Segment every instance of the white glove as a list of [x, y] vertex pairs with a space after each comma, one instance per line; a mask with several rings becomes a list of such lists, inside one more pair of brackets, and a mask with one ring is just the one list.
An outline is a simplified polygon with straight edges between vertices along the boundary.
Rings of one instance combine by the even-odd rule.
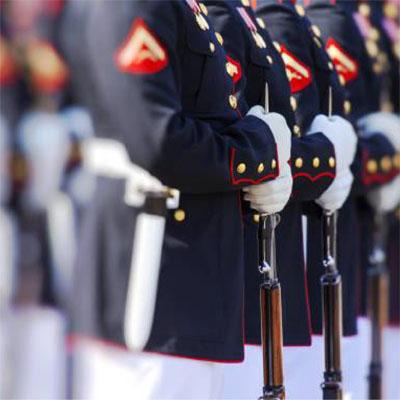
[[349, 167], [353, 161], [356, 152], [357, 140], [357, 136], [351, 124], [343, 118], [339, 116], [333, 116], [329, 119], [326, 115], [319, 114], [314, 119], [307, 134], [318, 132], [322, 132], [327, 137], [334, 147], [336, 158], [336, 169], [337, 173]]
[[400, 174], [393, 181], [378, 188], [374, 189], [368, 193], [367, 198], [369, 203], [376, 211], [381, 212], [388, 212], [394, 210], [400, 202]]
[[293, 181], [289, 165], [287, 163], [281, 168], [279, 177], [275, 180], [247, 187], [242, 190], [245, 192], [244, 199], [251, 203], [251, 208], [261, 213], [271, 214], [281, 211], [285, 206], [289, 199], [291, 194]]
[[353, 180], [353, 176], [349, 168], [347, 168], [338, 172], [333, 182], [329, 187], [316, 201], [317, 204], [321, 206], [324, 210], [328, 211], [333, 212], [341, 208], [348, 196], [350, 192]]
[[400, 150], [400, 117], [399, 117], [392, 113], [386, 112], [375, 112], [377, 113], [372, 113], [360, 119], [357, 123], [360, 130], [359, 134], [363, 137], [368, 137], [376, 133], [382, 133], [391, 143], [395, 148], [398, 153]]
[[262, 120], [270, 129], [274, 137], [277, 147], [278, 157], [279, 161], [279, 165], [280, 171], [286, 165], [291, 155], [291, 137], [292, 135], [284, 117], [280, 114], [276, 113], [265, 113], [264, 108], [258, 105], [252, 107], [247, 114], [254, 116]]

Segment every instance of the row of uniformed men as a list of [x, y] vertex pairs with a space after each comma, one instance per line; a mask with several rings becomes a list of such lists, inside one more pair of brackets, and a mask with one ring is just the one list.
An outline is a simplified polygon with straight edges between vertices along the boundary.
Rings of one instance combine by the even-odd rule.
[[[291, 397], [317, 397], [323, 368], [304, 386], [304, 376], [320, 357], [321, 309], [319, 283], [322, 267], [321, 209], [339, 210], [338, 263], [343, 278], [344, 336], [357, 334], [357, 317], [364, 312], [365, 292], [363, 284], [371, 235], [371, 206], [389, 212], [398, 204], [399, 142], [397, 115], [377, 112], [384, 105], [398, 101], [395, 44], [391, 45], [390, 30], [397, 19], [374, 20], [370, 5], [364, 1], [346, 2], [308, 1], [306, 18], [304, 9], [292, 1], [260, 1], [255, 11], [248, 1], [205, 1], [185, 0], [152, 2], [66, 2], [64, 13], [64, 49], [66, 58], [79, 60], [72, 71], [78, 86], [91, 87], [90, 107], [98, 135], [123, 142], [133, 162], [145, 168], [165, 184], [181, 191], [180, 209], [168, 213], [153, 328], [145, 353], [137, 355], [125, 351], [123, 322], [132, 248], [135, 211], [123, 203], [124, 183], [104, 177], [99, 179], [93, 206], [88, 211], [78, 253], [72, 322], [76, 361], [75, 395], [88, 397], [133, 396], [144, 398], [212, 397], [251, 398], [261, 394], [261, 348], [245, 346], [260, 343], [258, 292], [259, 279], [257, 245], [258, 213], [281, 212], [282, 221], [277, 230], [277, 257], [283, 297], [284, 345], [305, 347], [285, 350], [287, 396]], [[364, 371], [344, 375], [347, 390], [360, 396]], [[78, 40], [79, 46], [69, 46], [70, 27], [80, 23], [87, 28]], [[270, 114], [264, 112], [266, 82]], [[387, 14], [394, 10], [389, 1], [385, 3]], [[235, 368], [226, 364], [245, 360]], [[307, 230], [301, 219], [307, 214]], [[246, 374], [246, 382], [236, 376]], [[384, 3], [372, 4], [374, 10]]]
[[[145, 353], [138, 355], [124, 351], [124, 316], [135, 211], [123, 204], [123, 183], [104, 177], [99, 180], [94, 203], [88, 214], [78, 259], [73, 329], [77, 352], [83, 360], [103, 358], [104, 366], [92, 369], [94, 386], [82, 381], [77, 390], [87, 396], [109, 389], [153, 397], [257, 397], [261, 387], [261, 349], [246, 346], [260, 343], [258, 294], [257, 241], [258, 213], [281, 212], [282, 221], [277, 229], [277, 255], [279, 276], [282, 284], [284, 345], [309, 347], [285, 351], [287, 394], [291, 397], [317, 397], [321, 376], [314, 373], [306, 385], [303, 380], [308, 368], [317, 365], [321, 319], [319, 279], [322, 269], [321, 209], [340, 210], [338, 230], [338, 265], [343, 278], [344, 336], [357, 334], [357, 317], [365, 312], [365, 273], [371, 238], [371, 222], [374, 211], [392, 211], [399, 202], [399, 119], [395, 114], [377, 112], [391, 103], [398, 109], [396, 46], [385, 27], [395, 25], [392, 3], [307, 1], [307, 17], [303, 7], [292, 1], [260, 0], [256, 9], [247, 1], [184, 1], [174, 2], [122, 2], [117, 5], [101, 1], [89, 12], [87, 38], [92, 83], [96, 90], [96, 110], [108, 110], [107, 120], [96, 129], [98, 135], [123, 142], [133, 162], [143, 167], [168, 186], [181, 190], [179, 209], [168, 213], [153, 326]], [[353, 352], [345, 352], [345, 386], [360, 396], [365, 371], [347, 373]], [[112, 385], [103, 384], [118, 360], [125, 373]], [[221, 395], [221, 376], [215, 363], [224, 363], [225, 379]], [[140, 371], [145, 364], [155, 372], [147, 381]], [[252, 369], [259, 371], [243, 381], [236, 376]], [[304, 235], [301, 215], [307, 215], [307, 229]], [[243, 362], [236, 370], [225, 365], [233, 362]], [[269, 101], [269, 113], [264, 112], [265, 101]], [[306, 240], [306, 264], [302, 240]], [[105, 342], [114, 343], [117, 347], [104, 346]]]

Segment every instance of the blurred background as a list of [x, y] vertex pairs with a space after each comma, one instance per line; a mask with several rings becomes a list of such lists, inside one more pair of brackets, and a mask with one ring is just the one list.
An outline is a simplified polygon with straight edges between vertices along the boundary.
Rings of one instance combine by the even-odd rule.
[[[0, 0], [0, 67], [0, 320], [0, 398], [61, 398], [65, 396], [67, 369], [64, 333], [67, 328], [67, 299], [70, 293], [72, 273], [81, 214], [90, 201], [95, 180], [81, 163], [81, 142], [93, 134], [92, 120], [83, 105], [90, 93], [71, 79], [71, 68], [79, 68], [65, 56], [61, 48], [79, 46], [72, 24], [65, 24], [63, 12], [64, 0]], [[81, 26], [76, 20], [76, 31]]]

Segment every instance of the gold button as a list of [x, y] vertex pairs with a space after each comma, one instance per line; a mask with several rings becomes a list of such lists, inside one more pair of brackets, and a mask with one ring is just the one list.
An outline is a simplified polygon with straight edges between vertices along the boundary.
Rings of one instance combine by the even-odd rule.
[[230, 95], [229, 98], [229, 103], [232, 108], [235, 109], [237, 108], [237, 100], [235, 96], [234, 95]]
[[260, 219], [260, 215], [258, 214], [254, 214], [253, 216], [253, 220], [255, 223], [259, 223]]
[[366, 167], [367, 167], [367, 171], [370, 173], [376, 173], [378, 168], [377, 163], [376, 161], [371, 159], [372, 160], [368, 160]]
[[388, 156], [386, 156], [382, 158], [380, 163], [382, 171], [388, 172], [392, 167], [392, 162], [390, 157]]
[[245, 6], [247, 7], [250, 6], [250, 1], [248, 0], [241, 0], [241, 3]]
[[395, 167], [399, 169], [400, 167], [400, 155], [399, 153], [394, 156], [394, 160], [393, 162], [395, 166]]
[[339, 80], [341, 85], [344, 86], [345, 86], [346, 82], [346, 81], [343, 75], [339, 75]]
[[303, 7], [301, 5], [297, 4], [295, 7], [297, 12], [300, 16], [304, 17], [305, 13], [305, 11]]
[[300, 137], [301, 134], [301, 130], [299, 126], [298, 125], [294, 125], [293, 130], [294, 133], [296, 137]]
[[321, 43], [320, 39], [314, 36], [313, 39], [315, 44], [320, 48], [322, 47], [322, 43]]
[[256, 18], [256, 20], [258, 24], [261, 28], [265, 29], [265, 22], [261, 19], [263, 18], [258, 18], [260, 17]]
[[362, 16], [363, 15], [365, 17], [369, 17], [370, 15], [370, 6], [367, 4], [364, 3], [359, 5], [358, 10]]
[[209, 29], [209, 25], [207, 21], [202, 14], [196, 14], [196, 21], [200, 28], [205, 31]]
[[320, 165], [320, 159], [317, 157], [315, 157], [312, 162], [312, 164], [314, 168], [318, 168]]
[[330, 157], [328, 161], [329, 166], [332, 168], [334, 168], [336, 164], [335, 158], [334, 157]]
[[235, 66], [233, 65], [229, 62], [227, 62], [226, 65], [226, 70], [229, 76], [233, 77], [235, 74]]
[[261, 174], [264, 170], [265, 168], [263, 163], [260, 163], [258, 166], [257, 170], [259, 174], [260, 173]]
[[265, 48], [267, 47], [265, 41], [261, 35], [257, 32], [252, 32], [252, 34], [257, 46], [260, 48]]
[[332, 62], [328, 62], [328, 66], [331, 71], [334, 69], [333, 63]]
[[317, 36], [319, 38], [321, 37], [321, 33], [320, 28], [316, 25], [312, 25], [311, 28], [315, 36]]
[[291, 96], [290, 98], [290, 102], [292, 110], [295, 111], [297, 110], [297, 101], [295, 97]]
[[274, 169], [276, 168], [277, 164], [276, 160], [274, 159], [272, 159], [271, 164], [271, 168]]
[[246, 165], [244, 163], [240, 163], [240, 165], [239, 163], [236, 169], [239, 174], [243, 174], [246, 170]]
[[202, 3], [199, 3], [200, 8], [202, 12], [206, 15], [208, 15], [208, 10], [206, 6]]
[[384, 6], [384, 12], [385, 16], [389, 18], [394, 19], [397, 17], [398, 13], [397, 7], [399, 7], [395, 4], [390, 2], [386, 2], [386, 3]]
[[222, 35], [218, 32], [215, 32], [215, 35], [219, 44], [222, 46], [223, 44], [223, 39]]
[[344, 111], [346, 115], [350, 114], [352, 109], [352, 105], [350, 101], [349, 100], [345, 100], [343, 104]]
[[211, 52], [215, 52], [215, 47], [214, 43], [210, 42], [209, 47]]
[[378, 47], [375, 41], [369, 39], [369, 40], [366, 41], [366, 45], [367, 51], [370, 57], [375, 57], [378, 55], [379, 51]]
[[269, 64], [272, 65], [273, 64], [273, 60], [271, 56], [269, 55], [266, 57]]
[[303, 164], [303, 159], [301, 158], [297, 158], [295, 161], [295, 167], [298, 168], [302, 168]]
[[376, 41], [379, 40], [380, 36], [380, 34], [378, 30], [376, 28], [372, 27], [372, 29], [371, 27], [368, 33], [368, 35], [372, 40]]
[[185, 220], [186, 215], [184, 210], [180, 209], [179, 209], [174, 212], [174, 217], [176, 221], [181, 222]]
[[273, 43], [276, 49], [279, 53], [281, 52], [281, 48], [280, 44], [276, 41], [273, 42]]

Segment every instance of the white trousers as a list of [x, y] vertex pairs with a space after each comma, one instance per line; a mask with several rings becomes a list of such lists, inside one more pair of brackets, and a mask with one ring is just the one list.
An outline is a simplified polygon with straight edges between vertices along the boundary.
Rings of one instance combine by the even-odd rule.
[[65, 321], [62, 315], [56, 311], [48, 308], [30, 306], [9, 310], [0, 316], [0, 365], [1, 386], [0, 398], [31, 399], [60, 399], [65, 398], [66, 358], [64, 342]]
[[215, 399], [220, 398], [223, 376], [223, 364], [201, 361], [148, 353], [131, 353], [125, 350], [88, 340], [76, 341], [74, 348], [73, 394], [75, 399], [138, 399], [142, 400], [155, 399]]

